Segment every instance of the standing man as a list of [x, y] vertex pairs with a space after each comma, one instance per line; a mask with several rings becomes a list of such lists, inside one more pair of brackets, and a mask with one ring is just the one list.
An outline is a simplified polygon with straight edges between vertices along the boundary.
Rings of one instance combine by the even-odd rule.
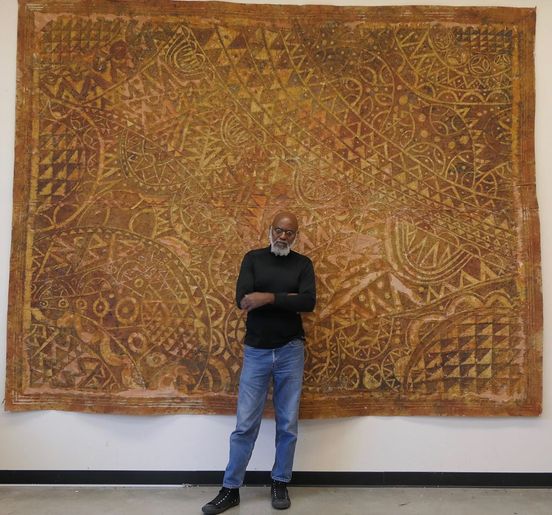
[[223, 481], [223, 486], [216, 498], [202, 507], [202, 511], [208, 515], [218, 514], [240, 503], [239, 488], [242, 484], [259, 430], [270, 381], [273, 380], [273, 400], [276, 424], [275, 460], [272, 472], [271, 503], [275, 509], [285, 509], [291, 506], [286, 484], [291, 480], [292, 468], [297, 436], [299, 406], [302, 386], [304, 361], [304, 333], [300, 313], [313, 311], [316, 301], [314, 269], [311, 260], [307, 257], [291, 250], [298, 233], [298, 221], [294, 214], [280, 211], [275, 217], [269, 230], [270, 247], [250, 251], [243, 258], [236, 288], [236, 300], [239, 307], [247, 312], [246, 330], [243, 362], [239, 387], [236, 428], [230, 436], [230, 454]]

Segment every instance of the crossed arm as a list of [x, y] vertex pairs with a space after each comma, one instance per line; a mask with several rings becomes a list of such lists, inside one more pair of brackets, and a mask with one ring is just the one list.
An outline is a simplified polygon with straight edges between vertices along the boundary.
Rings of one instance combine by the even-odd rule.
[[239, 307], [244, 310], [248, 312], [252, 310], [267, 304], [273, 304], [275, 300], [275, 296], [273, 293], [265, 292], [253, 292], [244, 295], [239, 303]]
[[236, 298], [238, 307], [248, 312], [252, 310], [268, 304], [272, 304], [278, 307], [292, 311], [299, 312], [313, 311], [316, 301], [315, 283], [314, 270], [310, 261], [301, 273], [297, 292], [282, 293], [262, 292], [253, 291], [254, 285], [254, 278], [252, 265], [247, 255], [242, 263], [236, 289]]

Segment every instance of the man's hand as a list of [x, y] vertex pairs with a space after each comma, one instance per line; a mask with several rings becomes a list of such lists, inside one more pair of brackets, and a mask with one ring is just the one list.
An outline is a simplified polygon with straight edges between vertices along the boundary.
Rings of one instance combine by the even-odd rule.
[[252, 293], [245, 295], [242, 299], [240, 303], [241, 308], [248, 312], [252, 310], [267, 304], [273, 303], [275, 298], [273, 293], [257, 292], [252, 292]]

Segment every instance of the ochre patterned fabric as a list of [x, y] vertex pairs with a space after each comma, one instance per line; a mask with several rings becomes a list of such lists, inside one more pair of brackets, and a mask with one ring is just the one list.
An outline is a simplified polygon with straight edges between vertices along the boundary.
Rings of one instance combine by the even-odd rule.
[[536, 415], [541, 407], [541, 307], [539, 230], [535, 190], [533, 136], [534, 102], [534, 9], [424, 7], [358, 8], [280, 6], [156, 1], [36, 1], [20, 3], [16, 166], [10, 292], [6, 407], [11, 410], [53, 409], [144, 414], [180, 412], [231, 413], [235, 407], [245, 318], [233, 301], [239, 263], [246, 250], [267, 244], [270, 219], [282, 208], [296, 212], [302, 224], [297, 249], [313, 259], [317, 276], [318, 302], [315, 313], [303, 316], [308, 335], [302, 417], [329, 417], [369, 414]]

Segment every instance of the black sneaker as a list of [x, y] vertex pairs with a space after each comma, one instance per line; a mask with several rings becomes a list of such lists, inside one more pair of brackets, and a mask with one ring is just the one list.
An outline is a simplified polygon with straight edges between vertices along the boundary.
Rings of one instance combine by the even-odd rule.
[[239, 505], [240, 501], [239, 488], [230, 489], [223, 486], [216, 497], [201, 508], [204, 514], [211, 515], [215, 515], [223, 512], [232, 507]]
[[272, 480], [271, 493], [271, 503], [273, 508], [278, 509], [285, 509], [289, 508], [291, 504], [287, 489], [287, 483], [275, 480]]

